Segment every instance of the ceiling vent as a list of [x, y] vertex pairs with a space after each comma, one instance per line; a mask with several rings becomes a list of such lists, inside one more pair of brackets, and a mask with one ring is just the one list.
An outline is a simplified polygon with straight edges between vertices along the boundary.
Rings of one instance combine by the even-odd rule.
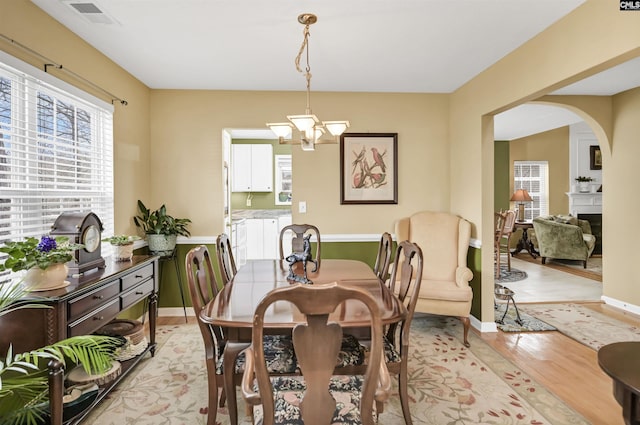
[[102, 8], [97, 3], [77, 0], [63, 0], [63, 2], [75, 12], [90, 22], [98, 24], [117, 24], [117, 21], [104, 12]]

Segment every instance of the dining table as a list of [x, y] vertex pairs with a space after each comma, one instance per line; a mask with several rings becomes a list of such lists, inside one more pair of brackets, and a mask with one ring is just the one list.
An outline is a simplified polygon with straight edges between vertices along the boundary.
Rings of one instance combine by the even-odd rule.
[[[234, 365], [239, 353], [250, 345], [254, 310], [265, 295], [274, 289], [297, 283], [287, 278], [290, 276], [289, 263], [283, 260], [248, 260], [237, 273], [200, 312], [200, 320], [207, 324], [223, 327], [226, 338], [222, 362], [226, 365]], [[308, 265], [307, 276], [313, 286], [336, 282], [340, 285], [351, 285], [359, 287], [369, 292], [380, 306], [383, 325], [396, 323], [404, 319], [407, 313], [406, 307], [375, 274], [370, 266], [362, 261], [347, 259], [322, 259], [315, 271], [313, 265]], [[290, 303], [277, 303], [269, 309], [264, 319], [265, 332], [287, 334], [299, 323], [304, 323], [305, 317]], [[370, 316], [365, 306], [356, 300], [347, 300], [339, 306], [329, 318], [345, 328], [362, 328], [370, 326]], [[233, 373], [225, 373], [223, 378], [231, 425], [238, 425], [236, 392]], [[299, 276], [303, 274], [301, 263], [295, 263], [292, 271]]]

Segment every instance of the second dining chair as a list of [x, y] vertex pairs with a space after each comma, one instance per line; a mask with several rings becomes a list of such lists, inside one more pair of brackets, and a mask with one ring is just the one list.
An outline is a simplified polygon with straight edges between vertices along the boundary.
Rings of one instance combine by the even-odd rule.
[[[242, 383], [243, 398], [254, 407], [253, 423], [267, 425], [278, 423], [301, 423], [314, 425], [343, 424], [359, 424], [374, 425], [373, 401], [386, 402], [390, 388], [390, 379], [382, 357], [382, 329], [380, 308], [371, 295], [361, 288], [340, 285], [335, 282], [327, 285], [314, 285], [296, 284], [271, 290], [261, 301], [254, 312], [251, 346], [246, 350], [246, 367]], [[282, 376], [270, 377], [267, 370], [263, 350], [265, 312], [275, 303], [291, 302], [307, 321], [296, 325], [293, 330], [293, 341], [302, 377]], [[372, 337], [369, 362], [364, 375], [352, 375], [334, 376], [335, 359], [340, 349], [343, 330], [339, 324], [329, 319], [329, 315], [347, 300], [354, 299], [363, 303], [368, 314], [369, 326]]]
[[383, 282], [387, 280], [390, 263], [392, 252], [392, 236], [388, 232], [384, 232], [381, 237], [379, 244], [378, 249], [376, 260], [374, 267], [374, 272]]
[[216, 246], [218, 264], [222, 280], [223, 285], [225, 285], [234, 277], [237, 272], [236, 264], [235, 263], [230, 240], [227, 234], [223, 233], [217, 237]]
[[[316, 226], [308, 224], [293, 224], [283, 227], [280, 233], [279, 244], [279, 259], [284, 260], [287, 256], [293, 252], [303, 252], [304, 236], [310, 234], [316, 238], [316, 248], [314, 253], [312, 253], [312, 258], [318, 262], [318, 267], [320, 266], [321, 256], [321, 247], [320, 232]], [[290, 236], [291, 238], [291, 248], [292, 252], [288, 252], [289, 247], [287, 242]]]
[[[202, 335], [205, 348], [205, 359], [208, 383], [208, 425], [216, 425], [216, 420], [218, 393], [218, 387], [224, 388], [225, 378], [233, 382], [235, 386], [240, 385], [244, 368], [245, 359], [243, 354], [237, 356], [234, 367], [228, 368], [223, 365], [223, 352], [226, 342], [223, 329], [203, 322], [200, 318], [200, 311], [215, 298], [219, 291], [219, 287], [215, 276], [211, 258], [207, 246], [201, 245], [191, 249], [187, 254], [185, 260], [185, 267], [192, 304], [199, 328]], [[291, 337], [286, 335], [267, 335], [264, 344], [269, 373], [276, 374], [280, 373], [287, 374], [295, 373], [297, 365], [295, 359]], [[228, 393], [223, 390], [220, 400], [220, 406], [224, 405], [226, 397], [228, 402], [229, 412], [231, 423], [237, 423], [236, 399], [235, 390]]]

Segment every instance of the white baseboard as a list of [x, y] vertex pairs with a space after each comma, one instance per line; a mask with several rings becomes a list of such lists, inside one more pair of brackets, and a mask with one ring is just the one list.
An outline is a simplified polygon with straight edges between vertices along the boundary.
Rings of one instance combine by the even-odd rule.
[[622, 301], [613, 298], [602, 296], [601, 299], [607, 304], [625, 311], [638, 315], [640, 315], [640, 306], [638, 306]]
[[498, 330], [497, 326], [495, 322], [480, 322], [478, 319], [471, 315], [470, 318], [471, 326], [478, 330], [482, 333], [487, 332], [497, 332]]
[[[182, 307], [164, 307], [158, 309], [158, 316], [169, 317], [184, 317], [184, 311]], [[188, 317], [195, 317], [192, 307], [187, 307], [186, 312]]]

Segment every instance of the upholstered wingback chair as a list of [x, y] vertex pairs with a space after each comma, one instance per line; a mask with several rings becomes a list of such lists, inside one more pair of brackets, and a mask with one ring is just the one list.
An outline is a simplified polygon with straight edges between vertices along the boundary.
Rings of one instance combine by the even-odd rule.
[[452, 316], [460, 318], [464, 326], [464, 344], [469, 347], [468, 334], [470, 326], [470, 313], [473, 293], [469, 283], [473, 277], [473, 273], [467, 266], [467, 256], [471, 230], [471, 226], [468, 221], [456, 215], [445, 212], [423, 211], [395, 221], [395, 235], [398, 242], [408, 240], [416, 244], [422, 249], [424, 261], [421, 285], [415, 311], [439, 315]]
[[591, 229], [589, 221], [570, 216], [560, 215], [554, 216], [540, 216], [533, 219], [533, 225], [540, 255], [542, 259], [542, 264], [545, 264], [547, 258], [563, 259], [568, 260], [579, 260], [583, 262], [583, 267], [587, 268], [587, 261], [594, 249], [596, 240], [595, 236], [591, 234]]

